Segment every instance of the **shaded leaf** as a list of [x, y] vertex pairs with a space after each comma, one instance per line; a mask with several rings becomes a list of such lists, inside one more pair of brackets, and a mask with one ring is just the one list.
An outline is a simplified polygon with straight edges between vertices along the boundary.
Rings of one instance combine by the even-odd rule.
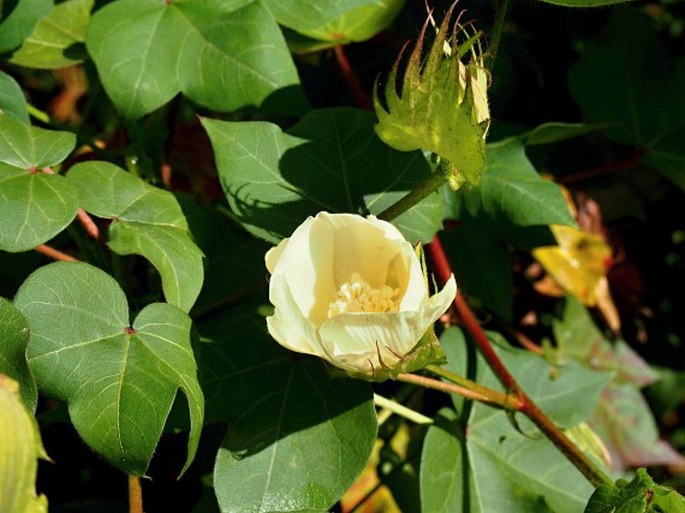
[[45, 69], [61, 68], [81, 62], [86, 58], [85, 52], [74, 52], [72, 46], [84, 42], [86, 29], [90, 21], [90, 13], [95, 0], [69, 0], [55, 6], [46, 17], [42, 18], [35, 28], [32, 34], [26, 39], [21, 47], [12, 55], [10, 62], [27, 67]]
[[27, 105], [25, 97], [19, 85], [12, 77], [1, 71], [0, 72], [0, 115], [5, 114], [11, 115], [15, 117], [19, 120], [25, 123], [29, 124], [29, 117], [27, 111]]
[[11, 513], [48, 513], [47, 499], [44, 495], [36, 496], [35, 483], [39, 458], [47, 459], [36, 421], [20, 398], [17, 382], [0, 373], [0, 469], [0, 511]]
[[435, 424], [429, 427], [424, 441], [420, 464], [421, 502], [422, 511], [431, 512], [472, 513], [481, 513], [479, 501], [471, 501], [470, 497], [476, 497], [476, 491], [474, 487], [474, 475], [470, 470], [463, 432], [463, 427], [458, 420], [454, 411], [446, 408], [439, 411], [435, 419]]
[[21, 45], [24, 40], [29, 36], [38, 22], [49, 13], [53, 6], [53, 0], [23, 0], [15, 3], [15, 7], [5, 18], [0, 25], [0, 34], [2, 34], [2, 38], [0, 38], [0, 54], [5, 53]]
[[469, 191], [458, 191], [454, 193], [454, 214], [457, 219], [476, 222], [494, 227], [512, 227], [553, 224], [568, 225], [575, 225], [560, 187], [551, 181], [543, 179], [535, 170], [526, 156], [523, 144], [518, 139], [509, 139], [502, 142], [488, 145], [486, 153], [487, 167], [480, 186]]
[[470, 297], [477, 298], [487, 307], [506, 319], [511, 320], [513, 313], [513, 272], [511, 255], [497, 237], [496, 233], [486, 228], [469, 223], [463, 223], [456, 228], [442, 235], [441, 239], [448, 255], [454, 263], [458, 285]]
[[376, 434], [376, 417], [369, 385], [361, 381], [329, 378], [320, 360], [296, 356], [282, 349], [266, 332], [264, 317], [255, 313], [256, 304], [251, 303], [231, 310], [198, 327], [203, 338], [200, 348], [203, 387], [206, 393], [208, 421], [225, 420], [229, 426], [226, 437], [218, 454], [214, 474], [214, 484], [221, 511], [241, 513], [264, 512], [328, 511], [364, 468], [372, 449]]
[[67, 401], [72, 422], [85, 441], [111, 464], [129, 474], [142, 475], [148, 467], [178, 389], [182, 389], [188, 403], [191, 426], [185, 470], [195, 455], [202, 425], [204, 407], [203, 396], [196, 377], [196, 364], [190, 344], [191, 319], [182, 311], [166, 302], [147, 305], [130, 323], [126, 297], [114, 279], [102, 271], [85, 263], [57, 262], [37, 269], [24, 283], [15, 297], [15, 305], [27, 318], [31, 331], [28, 358], [39, 388], [47, 394]]
[[162, 106], [180, 92], [201, 105], [219, 111], [232, 111], [246, 107], [259, 107], [285, 114], [298, 114], [307, 108], [306, 101], [298, 85], [297, 73], [279, 28], [268, 10], [259, 2], [204, 0], [192, 0], [184, 2], [167, 2], [156, 0], [117, 0], [98, 10], [93, 16], [86, 37], [87, 48], [96, 65], [105, 89], [115, 105], [126, 118], [138, 118]]
[[35, 411], [37, 402], [37, 391], [35, 382], [27, 363], [26, 352], [29, 339], [29, 328], [26, 320], [20, 312], [7, 300], [0, 297], [0, 373], [18, 382], [20, 395], [29, 411]]
[[[420, 182], [430, 171], [421, 153], [402, 153], [387, 147], [373, 134], [373, 117], [369, 113], [349, 108], [337, 108], [310, 112], [296, 125], [285, 133], [277, 126], [267, 122], [224, 122], [204, 119], [203, 124], [212, 142], [222, 183], [230, 204], [242, 224], [254, 234], [273, 242], [289, 235], [306, 217], [322, 211], [335, 212], [364, 212], [379, 213], [396, 198]], [[395, 223], [409, 240], [430, 241], [440, 225], [440, 196], [435, 193], [396, 219]]]
[[15, 252], [29, 250], [47, 241], [66, 227], [75, 216], [78, 206], [75, 193], [69, 184], [60, 176], [39, 172], [40, 168], [52, 166], [62, 161], [74, 148], [76, 140], [74, 134], [41, 129], [24, 123], [9, 115], [0, 115], [0, 217], [3, 221], [0, 225], [0, 250]]
[[173, 194], [150, 185], [110, 163], [98, 161], [76, 164], [67, 175], [69, 181], [79, 193], [81, 206], [91, 214], [113, 220], [109, 228], [109, 247], [120, 255], [139, 254], [150, 260], [161, 275], [163, 289], [167, 301], [187, 312], [193, 305], [202, 287], [204, 272], [202, 261], [202, 253], [191, 238], [183, 212]]
[[549, 144], [562, 141], [601, 129], [601, 125], [596, 125], [581, 123], [548, 122], [540, 125], [522, 135], [521, 138], [526, 146]]
[[264, 2], [279, 23], [296, 31], [318, 42], [338, 43], [357, 42], [367, 40], [388, 26], [393, 20], [404, 4], [406, 0], [391, 0], [380, 2], [376, 0], [326, 0], [313, 3], [302, 2], [297, 0], [264, 0]]
[[[685, 122], [685, 104], [680, 97], [685, 86], [685, 59], [674, 60], [668, 56], [664, 47], [659, 41], [648, 17], [635, 10], [616, 10], [609, 26], [604, 44], [596, 46], [587, 51], [569, 72], [569, 84], [573, 95], [593, 121], [613, 123], [604, 133], [621, 144], [637, 146], [647, 151], [643, 160], [685, 191]], [[597, 81], [597, 76], [606, 77]]]

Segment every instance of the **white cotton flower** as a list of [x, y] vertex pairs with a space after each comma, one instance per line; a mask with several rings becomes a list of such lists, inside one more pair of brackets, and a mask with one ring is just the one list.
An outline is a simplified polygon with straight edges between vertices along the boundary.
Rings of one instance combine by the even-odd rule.
[[290, 350], [320, 357], [351, 375], [378, 380], [421, 367], [440, 358], [442, 354], [433, 333], [433, 323], [448, 309], [456, 294], [456, 285], [453, 275], [438, 294], [429, 296], [422, 266], [412, 246], [393, 225], [373, 216], [363, 217], [351, 214], [331, 214], [322, 212], [302, 223], [291, 236], [266, 253], [266, 266], [271, 274], [269, 297], [275, 308], [274, 314], [267, 319], [268, 330], [275, 340]]

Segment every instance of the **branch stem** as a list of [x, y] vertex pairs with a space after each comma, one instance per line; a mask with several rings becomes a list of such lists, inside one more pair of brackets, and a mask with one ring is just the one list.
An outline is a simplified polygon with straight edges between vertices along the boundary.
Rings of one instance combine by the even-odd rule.
[[51, 247], [47, 245], [40, 245], [36, 247], [33, 250], [55, 260], [75, 262], [79, 260], [78, 259], [70, 255]]
[[[535, 403], [523, 390], [499, 357], [482, 329], [478, 323], [471, 309], [461, 293], [457, 293], [454, 303], [464, 326], [468, 330], [486, 361], [508, 392], [518, 400], [518, 410], [529, 418], [584, 476], [595, 486], [603, 484], [613, 484], [612, 480], [577, 447], [573, 444], [563, 432]], [[452, 273], [451, 269], [440, 240], [436, 235], [432, 243], [427, 247], [433, 260], [438, 280], [444, 283]]]
[[391, 221], [407, 211], [448, 182], [451, 171], [450, 164], [443, 158], [435, 171], [399, 200], [380, 213], [377, 217], [382, 220]]
[[128, 475], [129, 495], [129, 513], [143, 513], [143, 504], [142, 489], [139, 476]]
[[510, 0], [499, 0], [497, 3], [497, 8], [490, 36], [490, 43], [487, 49], [486, 68], [492, 72], [493, 70], [502, 36], [504, 26], [508, 13], [510, 4]]
[[335, 55], [346, 83], [352, 92], [359, 107], [365, 110], [370, 110], [373, 105], [369, 96], [364, 90], [358, 77], [351, 65], [346, 55], [343, 44], [337, 43], [334, 48]]

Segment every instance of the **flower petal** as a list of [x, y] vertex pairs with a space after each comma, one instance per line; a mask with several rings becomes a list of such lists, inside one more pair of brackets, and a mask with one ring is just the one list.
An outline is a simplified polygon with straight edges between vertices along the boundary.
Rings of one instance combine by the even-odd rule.
[[283, 242], [276, 247], [271, 255], [267, 253], [267, 265], [275, 261], [272, 278], [278, 275], [283, 276], [291, 293], [303, 316], [313, 322], [317, 327], [326, 320], [329, 303], [336, 299], [337, 288], [333, 280], [333, 237], [330, 225], [319, 218], [320, 214], [315, 218], [309, 218], [295, 230], [282, 250]]
[[390, 313], [344, 313], [331, 318], [321, 326], [320, 335], [323, 347], [331, 356], [331, 363], [340, 368], [359, 373], [372, 374], [374, 370], [383, 367], [392, 367], [415, 346], [427, 328], [422, 326], [422, 315], [418, 312], [392, 312]]
[[348, 281], [353, 273], [357, 273], [374, 288], [379, 288], [387, 284], [396, 288], [405, 288], [406, 278], [397, 284], [386, 283], [390, 264], [403, 250], [403, 246], [411, 248], [410, 244], [404, 239], [399, 231], [392, 224], [376, 219], [373, 215], [366, 218], [351, 214], [335, 214], [321, 213], [316, 216], [329, 223], [332, 228], [334, 261], [333, 266], [334, 279], [337, 287]]
[[272, 337], [283, 346], [293, 351], [328, 358], [320, 342], [315, 325], [303, 315], [293, 296], [285, 278], [281, 275], [276, 275], [271, 278], [269, 298], [275, 309], [274, 314], [266, 319], [268, 330]]

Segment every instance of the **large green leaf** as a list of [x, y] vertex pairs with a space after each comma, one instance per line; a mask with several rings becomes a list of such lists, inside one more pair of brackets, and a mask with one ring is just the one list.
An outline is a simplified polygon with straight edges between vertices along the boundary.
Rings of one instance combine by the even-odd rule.
[[264, 0], [264, 2], [279, 23], [315, 40], [333, 43], [342, 43], [367, 40], [388, 26], [403, 7], [405, 0], [328, 0], [318, 1], [314, 3], [297, 0]]
[[452, 216], [457, 219], [485, 224], [492, 227], [511, 227], [554, 224], [574, 225], [560, 187], [551, 181], [543, 179], [536, 171], [526, 156], [523, 141], [514, 138], [488, 145], [486, 149], [486, 167], [480, 186], [467, 191], [458, 191], [453, 194]]
[[327, 512], [364, 468], [370, 455], [376, 435], [376, 417], [371, 398], [371, 389], [367, 383], [343, 378], [331, 379], [321, 361], [293, 354], [283, 349], [267, 335], [263, 316], [256, 314], [257, 306], [253, 303], [232, 310], [198, 327], [203, 338], [200, 348], [203, 387], [206, 393], [208, 421], [228, 421], [228, 430], [217, 458], [214, 474], [214, 485], [221, 511], [241, 513], [265, 512]]
[[18, 310], [7, 300], [0, 297], [0, 373], [10, 377], [19, 383], [21, 396], [25, 404], [31, 411], [35, 411], [37, 400], [37, 393], [36, 386], [26, 359], [26, 351], [29, 338], [29, 328], [26, 320]]
[[75, 193], [69, 184], [60, 176], [41, 172], [41, 168], [50, 167], [62, 161], [75, 146], [76, 139], [74, 134], [41, 129], [22, 122], [11, 115], [0, 114], [0, 219], [0, 250], [17, 252], [31, 249], [47, 241], [67, 226], [75, 216], [78, 206]]
[[21, 45], [24, 40], [29, 36], [38, 22], [49, 13], [53, 6], [53, 0], [18, 0], [14, 8], [7, 16], [0, 25], [0, 54], [5, 53]]
[[618, 143], [640, 147], [647, 152], [643, 160], [685, 191], [685, 104], [682, 100], [682, 92], [685, 88], [685, 59], [673, 60], [667, 53], [654, 30], [650, 19], [635, 10], [617, 10], [610, 24], [603, 44], [590, 48], [570, 70], [569, 83], [573, 95], [593, 121], [614, 123], [604, 132]]
[[25, 123], [29, 123], [29, 117], [27, 111], [27, 104], [22, 90], [18, 83], [11, 77], [0, 70], [0, 115], [4, 114], [8, 114], [13, 116]]
[[131, 323], [126, 297], [114, 279], [102, 271], [85, 263], [57, 262], [38, 269], [24, 282], [15, 299], [15, 305], [27, 319], [32, 332], [28, 351], [29, 363], [40, 389], [47, 394], [67, 401], [72, 422], [85, 441], [114, 466], [130, 474], [141, 475], [145, 472], [155, 449], [178, 389], [182, 390], [188, 402], [191, 426], [185, 470], [195, 455], [203, 421], [204, 401], [196, 376], [196, 364], [190, 344], [191, 319], [182, 311], [166, 302], [147, 305]]
[[95, 0], [69, 0], [55, 6], [49, 14], [40, 21], [31, 35], [25, 40], [23, 45], [12, 55], [10, 62], [32, 68], [48, 69], [65, 67], [81, 62], [85, 57], [85, 52], [76, 52], [72, 46], [84, 42], [86, 29], [90, 20], [90, 13]]
[[282, 35], [270, 12], [258, 2], [209, 0], [190, 0], [182, 2], [166, 2], [162, 0], [116, 0], [94, 13], [86, 37], [87, 48], [95, 63], [106, 91], [118, 109], [128, 118], [138, 118], [162, 106], [180, 92], [201, 105], [220, 111], [231, 111], [252, 106], [289, 114], [298, 114], [306, 109], [306, 101], [298, 85], [298, 76]]
[[[310, 112], [296, 125], [285, 133], [277, 126], [267, 122], [224, 122], [204, 119], [203, 124], [212, 142], [223, 187], [238, 219], [253, 233], [274, 243], [289, 235], [308, 216], [320, 211], [339, 212], [365, 212], [378, 213], [428, 175], [429, 166], [420, 152], [405, 153], [393, 150], [379, 140], [373, 130], [374, 119], [370, 113], [350, 108], [336, 108]], [[409, 240], [430, 241], [441, 223], [440, 195], [435, 193], [394, 221]]]
[[[513, 513], [547, 512], [564, 513], [578, 513], [582, 511], [593, 489], [576, 468], [522, 415], [516, 415], [518, 431], [504, 412], [476, 402], [471, 409], [467, 425], [452, 422], [451, 435], [458, 441], [465, 432], [468, 467], [462, 462], [461, 472], [441, 477], [440, 484], [442, 491], [434, 490], [429, 476], [442, 472], [445, 464], [452, 468], [459, 463], [447, 461], [451, 454], [429, 454], [423, 460], [432, 462], [433, 466], [422, 466], [422, 495], [433, 497], [448, 504], [463, 504], [464, 511], [505, 511]], [[589, 416], [596, 405], [600, 392], [611, 378], [611, 374], [589, 370], [577, 364], [553, 366], [537, 355], [524, 351], [505, 348], [496, 334], [490, 332], [489, 336], [498, 343], [496, 349], [506, 366], [552, 420], [564, 428], [574, 426]], [[469, 369], [467, 363], [471, 361], [462, 337], [453, 335], [454, 327], [443, 334], [441, 341], [449, 359], [449, 369], [463, 375], [476, 374], [480, 383], [493, 388], [501, 388], [497, 379], [478, 356], [478, 370]], [[466, 478], [473, 479], [474, 484], [470, 491], [465, 489]], [[441, 443], [446, 443], [446, 433], [440, 433]], [[443, 424], [441, 429], [450, 431], [449, 424]], [[458, 401], [456, 406], [461, 407], [462, 401]]]
[[192, 307], [202, 287], [204, 272], [201, 251], [192, 240], [182, 210], [173, 194], [150, 185], [110, 163], [98, 161], [92, 161], [75, 165], [69, 172], [67, 178], [79, 192], [81, 206], [91, 214], [113, 220], [109, 228], [109, 247], [118, 254], [139, 254], [150, 260], [161, 275], [163, 289], [167, 301], [187, 312]]

